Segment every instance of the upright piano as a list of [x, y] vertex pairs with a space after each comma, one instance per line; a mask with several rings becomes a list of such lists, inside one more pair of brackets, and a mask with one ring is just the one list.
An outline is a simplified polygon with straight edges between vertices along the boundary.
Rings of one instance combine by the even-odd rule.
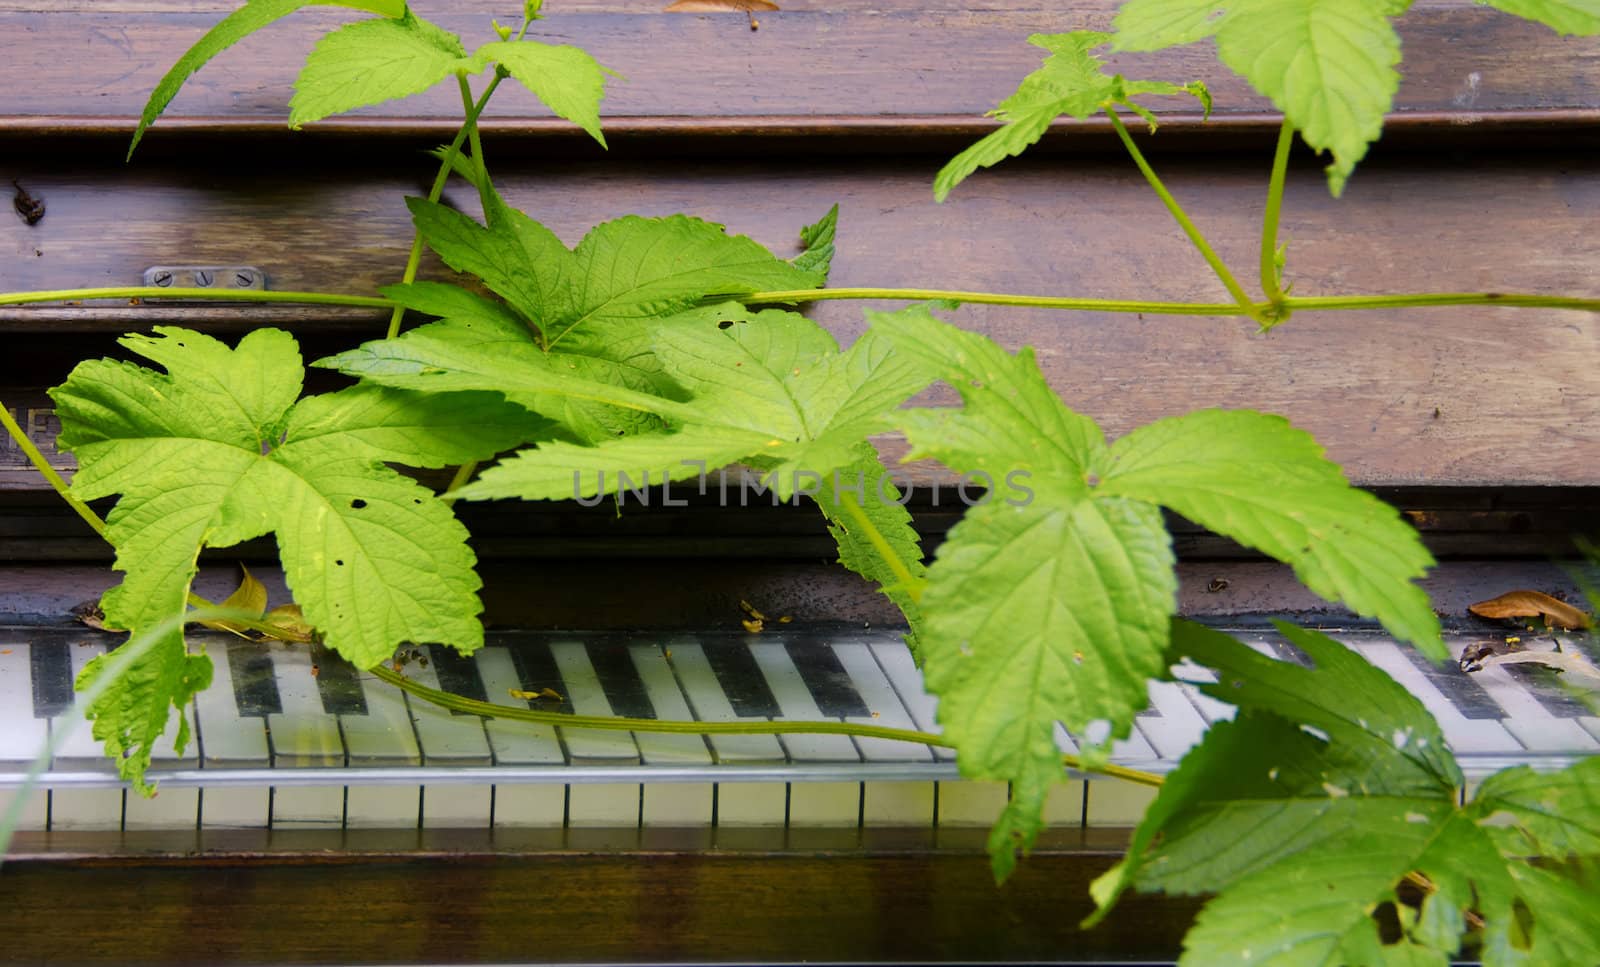
[[[534, 726], [449, 712], [404, 694], [322, 650], [202, 632], [216, 681], [188, 712], [194, 742], [156, 755], [157, 797], [128, 793], [71, 711], [73, 677], [118, 639], [81, 622], [82, 606], [117, 581], [105, 548], [6, 440], [0, 443], [0, 809], [12, 803], [42, 742], [68, 728], [0, 871], [0, 961], [20, 963], [375, 963], [1163, 960], [1173, 958], [1202, 898], [1130, 897], [1106, 926], [1080, 932], [1089, 881], [1114, 862], [1150, 793], [1112, 778], [1072, 776], [1051, 797], [1052, 829], [1005, 887], [992, 883], [983, 842], [1008, 790], [962, 779], [946, 748], [833, 735], [689, 735]], [[1027, 34], [1106, 25], [1107, 3], [785, 2], [775, 13], [672, 13], [624, 0], [551, 3], [539, 37], [580, 44], [625, 76], [604, 102], [609, 153], [507, 89], [481, 125], [501, 192], [570, 242], [608, 217], [688, 211], [790, 253], [799, 228], [841, 203], [833, 285], [924, 286], [1114, 297], [1152, 290], [1172, 299], [1212, 299], [1214, 282], [1100, 122], [1059, 123], [1036, 152], [978, 176], [936, 207], [930, 179], [945, 159], [991, 127], [981, 116], [1038, 63]], [[412, 235], [403, 195], [425, 193], [436, 162], [425, 153], [455, 132], [454, 92], [437, 92], [289, 132], [283, 127], [293, 73], [315, 34], [346, 15], [306, 9], [220, 57], [192, 80], [127, 165], [122, 156], [146, 95], [170, 62], [235, 4], [0, 0], [0, 172], [46, 205], [36, 224], [0, 216], [0, 292], [137, 284], [165, 270], [229, 287], [369, 292], [397, 279]], [[1149, 420], [1211, 404], [1278, 411], [1313, 432], [1353, 479], [1401, 507], [1442, 562], [1426, 581], [1454, 653], [1505, 633], [1466, 614], [1467, 604], [1521, 587], [1574, 596], [1570, 537], [1600, 529], [1600, 328], [1594, 315], [1487, 308], [1302, 315], [1264, 337], [1242, 321], [1071, 314], [969, 305], [956, 318], [1013, 346], [1031, 344], [1064, 398], [1118, 435]], [[937, 731], [937, 717], [887, 600], [838, 566], [821, 520], [809, 506], [731, 506], [700, 496], [681, 508], [494, 504], [462, 508], [484, 574], [488, 646], [468, 659], [422, 644], [396, 656], [407, 676], [474, 699], [568, 714], [703, 721], [836, 720]], [[1283, 219], [1298, 293], [1500, 288], [1567, 294], [1595, 291], [1600, 50], [1461, 0], [1420, 0], [1402, 23], [1405, 80], [1384, 140], [1336, 203], [1310, 156], [1294, 165]], [[1183, 613], [1292, 660], [1271, 619], [1324, 628], [1397, 677], [1432, 710], [1473, 778], [1518, 761], [1557, 767], [1600, 750], [1600, 719], [1535, 672], [1433, 666], [1368, 623], [1310, 596], [1285, 569], [1174, 517]], [[0, 307], [0, 400], [64, 473], [48, 396], [78, 359], [117, 354], [116, 335], [172, 322], [232, 337], [263, 324], [293, 330], [310, 359], [380, 333], [387, 315], [370, 310], [233, 303], [66, 302]], [[1210, 121], [1176, 109], [1146, 144], [1162, 175], [1228, 259], [1251, 261], [1276, 120], [1269, 104], [1196, 51], [1117, 59], [1119, 69], [1205, 78], [1218, 100]], [[1115, 762], [1163, 773], [1229, 708], [1184, 685], [1158, 682]], [[897, 469], [930, 553], [961, 511], [941, 470], [913, 464]], [[205, 555], [197, 592], [225, 597], [244, 565], [286, 601], [269, 542]], [[416, 2], [419, 11], [468, 38], [486, 39], [492, 4]], [[807, 311], [848, 342], [865, 328], [859, 304], [822, 302]], [[454, 183], [444, 198], [472, 212], [476, 194]], [[772, 619], [748, 632], [746, 603]], [[451, 277], [431, 256], [423, 277]]]

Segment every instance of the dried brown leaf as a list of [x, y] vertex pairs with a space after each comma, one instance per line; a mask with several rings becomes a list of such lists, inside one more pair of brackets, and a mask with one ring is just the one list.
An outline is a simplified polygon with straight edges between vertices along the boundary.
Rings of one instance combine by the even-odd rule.
[[1571, 630], [1591, 627], [1591, 618], [1578, 609], [1545, 593], [1528, 590], [1516, 590], [1469, 606], [1469, 612], [1480, 617], [1495, 619], [1526, 617], [1543, 617], [1549, 625]]
[[[239, 587], [220, 603], [221, 607], [247, 612], [254, 616], [260, 616], [266, 608], [268, 596], [265, 586], [251, 574], [242, 564], [240, 568], [242, 575]], [[248, 639], [247, 629], [238, 623], [227, 621], [200, 621], [202, 626], [216, 630], [226, 631]]]

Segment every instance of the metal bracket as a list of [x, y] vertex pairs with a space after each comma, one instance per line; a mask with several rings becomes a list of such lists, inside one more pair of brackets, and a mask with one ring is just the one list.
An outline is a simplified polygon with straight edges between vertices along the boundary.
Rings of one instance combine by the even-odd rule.
[[265, 272], [250, 266], [152, 266], [143, 271], [143, 282], [145, 286], [165, 288], [216, 288], [220, 290], [250, 290], [263, 291], [267, 288]]

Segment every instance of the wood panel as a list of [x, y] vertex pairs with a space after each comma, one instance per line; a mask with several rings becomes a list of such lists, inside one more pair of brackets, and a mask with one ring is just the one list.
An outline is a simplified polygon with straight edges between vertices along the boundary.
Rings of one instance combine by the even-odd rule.
[[[1356, 481], [1369, 485], [1600, 485], [1600, 316], [1575, 311], [1458, 308], [1352, 313], [1307, 313], [1265, 336], [1241, 320], [1051, 312], [973, 305], [955, 318], [1012, 346], [1034, 344], [1051, 385], [1116, 436], [1150, 420], [1210, 405], [1279, 411], [1316, 435]], [[945, 206], [932, 203], [929, 183], [937, 158], [770, 163], [506, 166], [499, 179], [505, 194], [573, 244], [592, 223], [626, 213], [692, 212], [791, 253], [799, 227], [839, 201], [843, 212], [832, 283], [841, 286], [916, 286], [1081, 296], [1215, 300], [1226, 296], [1127, 162], [1020, 160], [973, 178]], [[341, 168], [319, 174], [240, 166], [207, 174], [183, 166], [30, 168], [21, 172], [51, 208], [36, 227], [12, 219], [0, 237], [0, 291], [135, 283], [152, 264], [249, 264], [266, 270], [272, 288], [371, 292], [397, 275], [411, 234], [401, 195], [418, 192], [429, 173], [421, 165]], [[1595, 295], [1592, 267], [1600, 256], [1592, 215], [1600, 206], [1600, 165], [1592, 155], [1472, 153], [1435, 165], [1396, 157], [1362, 167], [1341, 201], [1330, 200], [1314, 165], [1297, 166], [1287, 196], [1283, 230], [1297, 295], [1429, 290], [1503, 290]], [[1194, 158], [1168, 171], [1169, 185], [1242, 275], [1254, 261], [1266, 158], [1225, 155]], [[293, 311], [102, 309], [16, 307], [0, 314], [10, 332], [119, 331], [190, 315], [210, 325], [281, 323]], [[65, 375], [44, 372], [29, 348], [0, 360], [0, 387], [39, 387]], [[861, 302], [816, 304], [813, 316], [848, 341], [864, 329]], [[370, 334], [382, 326], [373, 313], [355, 313], [343, 325]], [[447, 197], [471, 211], [470, 194], [453, 189]], [[949, 404], [954, 394], [936, 389], [925, 400]], [[326, 329], [321, 315], [296, 330]]]
[[23, 836], [0, 878], [0, 962], [38, 964], [609, 962], [1016, 961], [1172, 958], [1199, 901], [1130, 897], [1108, 924], [1081, 932], [1076, 923], [1092, 909], [1087, 883], [1117, 859], [1126, 831], [1055, 833], [1002, 889], [993, 886], [981, 835], [817, 833], [785, 839], [782, 831], [746, 830], [720, 841], [689, 831], [610, 831], [558, 838], [462, 830], [433, 833], [120, 836]]
[[[1024, 43], [1029, 33], [1106, 27], [1112, 4], [1079, 0], [1041, 8], [1013, 0], [973, 7], [951, 0], [928, 4], [900, 0], [791, 3], [781, 12], [765, 13], [754, 32], [741, 15], [666, 14], [653, 2], [605, 0], [564, 4], [557, 0], [530, 36], [546, 41], [578, 43], [628, 77], [609, 94], [604, 112], [613, 131], [683, 126], [752, 132], [922, 125], [958, 119], [969, 127], [1039, 63], [1040, 52]], [[37, 0], [9, 0], [0, 7], [0, 41], [6, 49], [0, 131], [129, 131], [160, 75], [231, 5], [148, 2], [40, 4]], [[1400, 22], [1407, 52], [1406, 79], [1395, 108], [1400, 116], [1450, 113], [1468, 125], [1531, 111], [1593, 115], [1600, 82], [1600, 41], [1568, 39], [1464, 0], [1423, 0]], [[200, 127], [280, 131], [294, 74], [316, 35], [352, 16], [314, 9], [296, 15], [220, 56], [183, 89], [149, 143], [154, 146], [178, 131]], [[1215, 88], [1221, 117], [1263, 121], [1271, 106], [1213, 61], [1208, 44], [1160, 55], [1122, 55], [1112, 63], [1131, 77], [1202, 78]], [[459, 113], [458, 95], [447, 86], [420, 97], [359, 111], [352, 120], [326, 122], [328, 129], [370, 137], [378, 121], [401, 120], [442, 133]], [[490, 131], [569, 131], [524, 92], [500, 97], [484, 126]], [[490, 39], [488, 18], [508, 16], [503, 5], [421, 3], [417, 9], [475, 43]], [[1172, 100], [1173, 110], [1193, 118], [1192, 104]]]

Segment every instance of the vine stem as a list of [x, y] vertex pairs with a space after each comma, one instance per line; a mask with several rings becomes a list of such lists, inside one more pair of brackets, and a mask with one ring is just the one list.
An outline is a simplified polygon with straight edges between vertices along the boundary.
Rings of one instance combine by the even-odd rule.
[[1265, 325], [1269, 321], [1261, 316], [1257, 307], [1181, 206], [1167, 189], [1140, 151], [1119, 116], [1108, 105], [1106, 114], [1133, 161], [1194, 246], [1200, 253], [1246, 315]]
[[1260, 256], [1261, 285], [1268, 301], [1277, 306], [1282, 306], [1285, 294], [1281, 287], [1277, 260], [1279, 228], [1282, 201], [1286, 180], [1287, 166], [1296, 130], [1286, 117], [1281, 126], [1272, 168], [1262, 230]]
[[67, 483], [46, 459], [12, 416], [9, 408], [0, 400], [0, 423], [32, 464], [66, 503], [102, 538], [106, 540], [106, 524], [89, 506], [71, 492]]
[[178, 298], [187, 300], [347, 306], [385, 309], [398, 307], [398, 303], [387, 298], [322, 292], [243, 290], [221, 290], [213, 288], [169, 288], [139, 286], [135, 287], [106, 287], [16, 292], [0, 292], [0, 305], [20, 305], [60, 301], [67, 302], [98, 299], [149, 299]]

